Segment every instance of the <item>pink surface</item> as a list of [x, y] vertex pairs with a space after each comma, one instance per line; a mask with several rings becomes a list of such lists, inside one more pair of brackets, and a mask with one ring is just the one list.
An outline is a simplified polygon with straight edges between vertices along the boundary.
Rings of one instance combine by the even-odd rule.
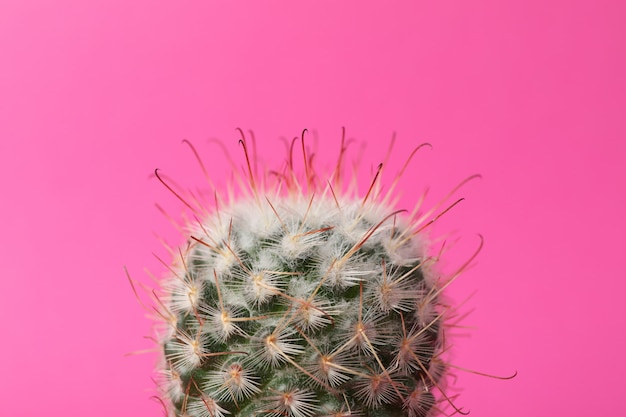
[[479, 172], [484, 180], [469, 184], [459, 193], [468, 199], [443, 219], [437, 231], [457, 230], [464, 238], [449, 263], [457, 266], [477, 244], [477, 232], [485, 236], [485, 247], [474, 267], [453, 288], [457, 300], [478, 289], [467, 307], [476, 309], [466, 323], [477, 327], [470, 338], [458, 339], [455, 363], [481, 371], [504, 375], [518, 369], [518, 378], [505, 382], [460, 372], [457, 384], [464, 389], [457, 402], [477, 416], [626, 416], [623, 400], [625, 288], [623, 261], [626, 202], [625, 50], [624, 5], [616, 1], [405, 1], [395, 6], [349, 1], [294, 6], [291, 2], [39, 1], [0, 2], [0, 170], [2, 235], [0, 313], [2, 320], [0, 416], [161, 416], [150, 379], [155, 354], [126, 357], [127, 352], [151, 348], [150, 327], [127, 282], [123, 266], [140, 282], [150, 282], [142, 268], [163, 272], [151, 252], [165, 254], [153, 232], [176, 244], [179, 236], [154, 207], [155, 201], [176, 212], [178, 204], [150, 174], [157, 166], [183, 184], [197, 184], [202, 174], [181, 139], [191, 139], [223, 182], [228, 169], [205, 139], [217, 136], [236, 148], [234, 128], [254, 129], [266, 155], [282, 147], [277, 137], [297, 135], [305, 127], [318, 129], [320, 161], [334, 161], [341, 126], [347, 126], [349, 135], [368, 143], [363, 166], [366, 179], [395, 131], [399, 134], [393, 163], [398, 165], [415, 145], [428, 140], [435, 148], [418, 155], [413, 166], [415, 186], [406, 181], [403, 190], [407, 204], [428, 184], [439, 198], [466, 176]]

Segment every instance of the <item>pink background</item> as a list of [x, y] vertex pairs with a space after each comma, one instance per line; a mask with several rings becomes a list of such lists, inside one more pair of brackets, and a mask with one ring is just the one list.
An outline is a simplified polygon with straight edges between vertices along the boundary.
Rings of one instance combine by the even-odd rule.
[[254, 130], [267, 155], [282, 147], [278, 136], [295, 136], [306, 126], [319, 132], [320, 161], [334, 161], [342, 125], [351, 136], [368, 143], [363, 166], [366, 180], [394, 130], [399, 135], [392, 164], [397, 166], [416, 143], [431, 142], [435, 149], [418, 154], [403, 191], [408, 205], [427, 184], [439, 198], [462, 179], [478, 171], [484, 176], [458, 193], [468, 199], [441, 220], [438, 231], [456, 230], [464, 238], [448, 262], [458, 266], [477, 244], [476, 233], [485, 235], [485, 247], [474, 267], [454, 287], [453, 296], [460, 299], [478, 289], [467, 306], [476, 310], [465, 323], [477, 327], [470, 338], [458, 339], [455, 363], [481, 371], [504, 375], [519, 370], [517, 379], [503, 382], [461, 372], [457, 383], [463, 390], [457, 402], [477, 416], [626, 416], [623, 392], [626, 371], [624, 241], [626, 237], [625, 8], [620, 1], [538, 1], [460, 0], [384, 2], [326, 1], [296, 6], [291, 2], [143, 1], [4, 1], [0, 5], [0, 208], [2, 223], [1, 280], [0, 416], [161, 416], [150, 379], [155, 354], [126, 357], [124, 353], [149, 348], [150, 324], [133, 295], [122, 269], [125, 264], [138, 282], [151, 282], [143, 268], [164, 272], [151, 253], [165, 254], [154, 233], [175, 244], [181, 239], [153, 205], [158, 202], [176, 214], [180, 204], [150, 175], [157, 166], [183, 184], [196, 185], [202, 174], [181, 139], [191, 139], [221, 181], [227, 169], [206, 138], [219, 137], [237, 152], [235, 126]]

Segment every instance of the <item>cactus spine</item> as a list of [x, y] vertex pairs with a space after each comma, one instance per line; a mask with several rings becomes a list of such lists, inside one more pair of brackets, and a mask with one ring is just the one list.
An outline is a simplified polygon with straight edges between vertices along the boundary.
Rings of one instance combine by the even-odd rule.
[[303, 133], [302, 144], [304, 168], [298, 173], [293, 160], [288, 160], [280, 176], [254, 176], [245, 140], [241, 140], [249, 166], [243, 175], [249, 186], [239, 198], [217, 204], [206, 216], [188, 224], [188, 244], [179, 250], [159, 296], [158, 310], [163, 322], [160, 335], [164, 355], [161, 374], [171, 416], [218, 417], [408, 416], [419, 417], [436, 415], [447, 398], [444, 389], [448, 369], [440, 355], [445, 351], [444, 324], [448, 311], [441, 301], [442, 284], [432, 272], [436, 258], [428, 254], [422, 231], [424, 223], [418, 224], [390, 206], [394, 195], [380, 191], [381, 165], [367, 193], [359, 196], [353, 182], [344, 185], [341, 170], [344, 146], [337, 167], [326, 179], [319, 176], [305, 150]]

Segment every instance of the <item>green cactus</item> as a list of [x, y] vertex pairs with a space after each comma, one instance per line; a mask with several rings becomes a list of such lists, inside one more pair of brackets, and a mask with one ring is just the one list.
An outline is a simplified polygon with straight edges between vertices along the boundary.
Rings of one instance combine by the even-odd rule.
[[245, 177], [249, 185], [248, 194], [217, 205], [205, 217], [188, 224], [188, 244], [178, 252], [170, 276], [163, 285], [158, 308], [162, 323], [160, 338], [163, 350], [162, 385], [169, 402], [169, 413], [174, 416], [217, 417], [407, 416], [416, 417], [436, 415], [450, 400], [444, 393], [448, 368], [441, 355], [445, 352], [444, 325], [450, 310], [440, 299], [444, 286], [432, 270], [438, 258], [429, 254], [423, 231], [428, 222], [418, 222], [391, 207], [394, 184], [386, 194], [378, 184], [381, 165], [367, 193], [359, 196], [353, 183], [345, 185], [341, 175], [341, 161], [327, 179], [320, 177], [303, 148], [305, 166], [299, 174], [289, 160], [280, 176], [258, 178], [253, 174], [245, 141], [241, 141], [249, 164]]

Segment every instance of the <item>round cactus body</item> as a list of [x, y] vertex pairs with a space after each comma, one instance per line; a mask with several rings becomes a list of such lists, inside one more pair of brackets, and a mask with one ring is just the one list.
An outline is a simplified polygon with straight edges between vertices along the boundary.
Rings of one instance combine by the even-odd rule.
[[209, 214], [188, 224], [188, 242], [178, 252], [159, 298], [159, 314], [165, 324], [160, 335], [164, 355], [162, 377], [172, 416], [211, 417], [417, 416], [432, 416], [438, 413], [442, 401], [449, 401], [442, 390], [446, 383], [447, 368], [441, 356], [445, 350], [444, 323], [448, 309], [441, 301], [442, 284], [432, 271], [436, 258], [430, 255], [419, 224], [390, 206], [390, 197], [374, 185], [362, 195], [341, 183], [338, 172], [331, 172], [328, 178], [320, 178], [304, 154], [307, 165], [299, 177], [292, 171], [264, 182], [254, 177], [252, 168], [244, 174], [250, 184], [249, 194], [215, 206]]

